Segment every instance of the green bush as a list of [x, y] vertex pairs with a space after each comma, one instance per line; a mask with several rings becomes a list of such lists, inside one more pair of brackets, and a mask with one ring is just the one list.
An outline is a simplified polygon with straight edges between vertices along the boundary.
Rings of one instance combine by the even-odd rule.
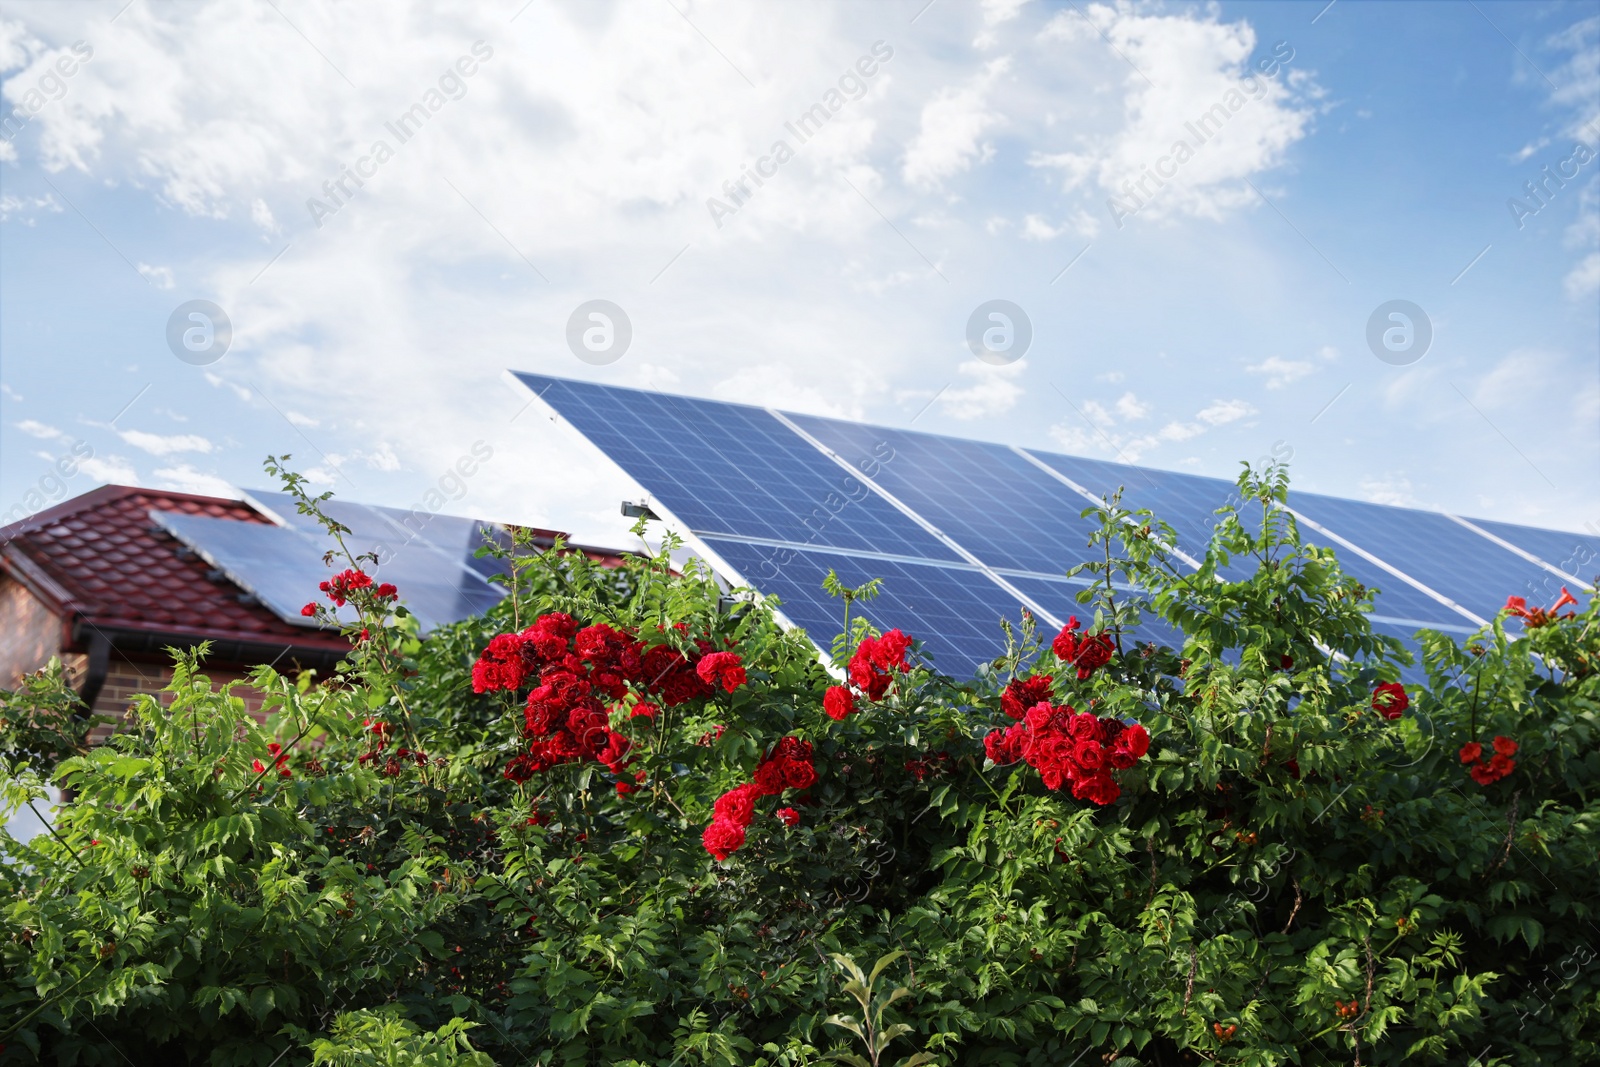
[[[818, 1062], [1012, 1064], [1600, 1063], [1599, 886], [1600, 610], [1504, 612], [1466, 644], [1424, 631], [1420, 664], [1367, 624], [1375, 593], [1342, 574], [1332, 551], [1301, 544], [1277, 469], [1240, 477], [1241, 510], [1224, 509], [1198, 572], [1172, 562], [1172, 533], [1152, 516], [1104, 504], [1081, 602], [1089, 636], [1042, 634], [1028, 617], [1007, 625], [1008, 652], [969, 681], [946, 678], [912, 644], [905, 670], [871, 623], [873, 589], [844, 590], [832, 665], [747, 593], [726, 596], [704, 570], [673, 571], [669, 552], [608, 572], [575, 555], [512, 550], [516, 593], [491, 613], [421, 640], [390, 594], [347, 575], [333, 588], [361, 611], [348, 662], [330, 679], [255, 673], [273, 715], [263, 727], [183, 654], [166, 701], [140, 699], [136, 726], [93, 751], [7, 734], [6, 810], [42, 795], [45, 772], [75, 793], [50, 832], [25, 844], [1, 837], [0, 1062], [193, 1063], [813, 1064]], [[558, 612], [589, 628], [588, 651], [524, 680], [475, 667], [485, 648], [518, 649], [561, 629]], [[599, 687], [600, 719], [568, 716], [562, 669]], [[64, 707], [58, 679], [3, 698], [7, 707]], [[1181, 649], [1134, 640], [1141, 619], [1159, 619], [1184, 634]], [[851, 961], [889, 958], [895, 977], [856, 975]], [[839, 718], [846, 678], [856, 706]]]

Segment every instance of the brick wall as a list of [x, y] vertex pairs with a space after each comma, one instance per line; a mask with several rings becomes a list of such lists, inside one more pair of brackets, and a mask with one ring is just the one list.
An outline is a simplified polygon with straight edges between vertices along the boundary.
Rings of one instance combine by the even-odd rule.
[[61, 621], [25, 587], [8, 575], [0, 574], [0, 688], [14, 688], [22, 675], [39, 669], [58, 651], [61, 640]]
[[[93, 743], [101, 742], [123, 723], [131, 721], [131, 704], [138, 694], [157, 694], [168, 685], [172, 676], [171, 667], [163, 662], [133, 662], [113, 656], [104, 683], [92, 710], [97, 714], [111, 717], [115, 722], [98, 726], [90, 736]], [[266, 718], [261, 710], [263, 699], [259, 692], [245, 684], [234, 690], [234, 695], [243, 700], [247, 709], [259, 720]], [[216, 668], [209, 669], [202, 665], [202, 671], [211, 681], [214, 690], [232, 681], [246, 681], [247, 675], [241, 672]], [[162, 697], [163, 704], [170, 704], [170, 693]]]

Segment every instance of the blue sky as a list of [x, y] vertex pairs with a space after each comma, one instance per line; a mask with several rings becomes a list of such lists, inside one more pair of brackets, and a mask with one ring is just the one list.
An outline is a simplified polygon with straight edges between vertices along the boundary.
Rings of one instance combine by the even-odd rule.
[[[343, 497], [410, 506], [481, 440], [494, 452], [445, 510], [569, 529], [587, 539], [621, 544], [626, 481], [563, 429], [543, 422], [501, 372], [514, 368], [816, 412], [1230, 477], [1241, 460], [1291, 452], [1296, 485], [1324, 492], [1568, 529], [1600, 528], [1600, 13], [1582, 3], [1060, 4], [1011, 0], [764, 5], [698, 0], [436, 4], [150, 4], [0, 4], [0, 61], [12, 134], [0, 150], [0, 512], [112, 480], [210, 493], [263, 485], [261, 457], [282, 451]], [[1017, 303], [1033, 324], [1031, 348], [1002, 367], [976, 360], [963, 339], [973, 308], [996, 297]], [[567, 348], [568, 317], [596, 297], [616, 302], [632, 320], [633, 343], [615, 363], [593, 367]], [[234, 327], [227, 354], [205, 367], [178, 360], [165, 339], [173, 310], [197, 298], [221, 305]], [[1233, 90], [1243, 102], [1149, 202], [1132, 212], [1121, 183], [1170, 155], [1174, 139]], [[1365, 338], [1373, 310], [1397, 298], [1420, 306], [1434, 331], [1426, 356], [1403, 367], [1378, 360]], [[819, 134], [802, 142], [787, 130], [880, 43]], [[723, 189], [782, 138], [794, 153], [741, 205]], [[395, 151], [345, 203], [322, 191], [381, 140]], [[386, 126], [443, 85], [424, 127], [402, 145]], [[83, 443], [94, 455], [64, 485], [48, 477], [53, 460]], [[1565, 165], [1573, 175], [1534, 202], [1522, 186]]]

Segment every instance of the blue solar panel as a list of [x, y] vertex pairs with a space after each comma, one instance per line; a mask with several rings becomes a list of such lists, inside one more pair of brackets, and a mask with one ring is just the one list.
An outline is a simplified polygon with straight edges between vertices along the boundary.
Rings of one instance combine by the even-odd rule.
[[[480, 520], [433, 513], [423, 509], [407, 510], [333, 499], [319, 505], [326, 514], [351, 530], [345, 541], [353, 554], [375, 553], [383, 566], [409, 555], [429, 557], [434, 565], [452, 564], [483, 578], [505, 572], [504, 562], [491, 557], [476, 559], [474, 553], [484, 542], [484, 529], [497, 533], [497, 525]], [[316, 520], [297, 512], [294, 499], [288, 493], [255, 490], [247, 493], [248, 502], [291, 528], [305, 533], [331, 549], [333, 542]], [[429, 566], [429, 560], [417, 560], [415, 566]]]
[[788, 416], [821, 443], [870, 476], [877, 483], [990, 566], [1044, 574], [1060, 574], [1096, 554], [1087, 549], [1093, 526], [1079, 515], [1089, 502], [1004, 446], [799, 415]]
[[[322, 559], [329, 546], [325, 538], [312, 536], [302, 529], [153, 511], [152, 519], [287, 622], [298, 625], [315, 625], [299, 611], [309, 601], [325, 602], [316, 587], [343, 565], [337, 562], [332, 570]], [[396, 584], [401, 602], [415, 615], [425, 632], [441, 625], [484, 613], [501, 599], [503, 592], [467, 570], [448, 563], [429, 551], [402, 552], [370, 571], [376, 580]], [[342, 622], [354, 622], [354, 613], [347, 608], [338, 613]]]
[[[1545, 570], [1444, 516], [1427, 512], [1302, 493], [1292, 495], [1291, 504], [1298, 511], [1325, 526], [1483, 618], [1491, 618], [1505, 603], [1507, 597], [1549, 575]], [[1440, 617], [1440, 622], [1461, 623], [1469, 621], [1458, 616], [1453, 619]], [[1392, 608], [1385, 594], [1383, 608]], [[1385, 587], [1397, 584], [1391, 579]]]
[[[1097, 494], [1107, 494], [1123, 486], [1125, 506], [1150, 509], [1178, 533], [1178, 547], [1201, 555], [1217, 522], [1216, 509], [1228, 503], [1240, 506], [1236, 486], [1222, 480], [1172, 472], [1151, 470], [1048, 453], [1037, 453], [1038, 457]], [[1461, 615], [1397, 577], [1303, 524], [1300, 533], [1306, 543], [1336, 549], [1342, 571], [1367, 587], [1382, 590], [1377, 606], [1382, 613], [1452, 625], [1465, 621]], [[1364, 508], [1378, 508], [1390, 516], [1389, 521], [1403, 529], [1411, 516], [1437, 517], [1425, 513], [1376, 505], [1358, 505]], [[1237, 581], [1254, 570], [1253, 561], [1240, 560], [1224, 570], [1224, 576]], [[1330, 522], [1328, 528], [1359, 545], [1361, 541]], [[1305, 496], [1291, 491], [1290, 505], [1298, 509]], [[1240, 508], [1242, 520], [1249, 523], [1253, 517], [1249, 509]]]
[[523, 374], [517, 376], [618, 464], [695, 533], [719, 533], [947, 561], [960, 559], [954, 552], [762, 409]]
[[922, 641], [941, 672], [964, 678], [1005, 650], [1000, 619], [1020, 620], [1021, 604], [976, 568], [832, 553], [822, 550], [793, 549], [775, 555], [770, 547], [708, 535], [705, 543], [765, 594], [779, 597], [783, 614], [825, 649], [843, 628], [843, 602], [824, 593], [821, 583], [831, 568], [846, 585], [858, 586], [874, 578], [882, 579], [880, 596], [854, 610], [881, 629], [899, 628]]
[[[1529, 527], [1480, 519], [1470, 519], [1472, 524], [1532, 555], [1585, 584], [1593, 584], [1600, 575], [1600, 537], [1590, 535]], [[1560, 588], [1568, 582], [1556, 575], [1546, 572], [1514, 591], [1516, 595], [1524, 596], [1530, 603], [1548, 607], [1559, 597]]]
[[[1063, 478], [1097, 498], [1124, 487], [1124, 506], [1149, 509], [1173, 528], [1181, 551], [1202, 555], [1224, 505], [1240, 503], [1232, 482], [1038, 451], [1021, 455], [1009, 447], [754, 408], [522, 374], [521, 379], [606, 453], [757, 590], [781, 597], [785, 614], [825, 647], [840, 627], [841, 606], [820, 591], [822, 576], [832, 567], [850, 585], [883, 577], [885, 594], [868, 609], [869, 618], [923, 637], [946, 671], [959, 675], [1002, 651], [999, 618], [1017, 619], [1024, 597], [1057, 618], [1092, 615], [1073, 601], [1082, 584], [1064, 579], [1062, 572], [1085, 559], [1090, 525], [1078, 515], [1088, 503]], [[1464, 637], [1473, 622], [1440, 598], [1487, 619], [1516, 591], [1541, 604], [1555, 600], [1561, 580], [1511, 549], [1436, 513], [1292, 493], [1305, 542], [1335, 549], [1345, 574], [1381, 593], [1375, 601], [1374, 630], [1407, 639], [1425, 627]], [[1600, 538], [1477, 521], [1484, 530], [1579, 576], [1600, 569]], [[876, 492], [855, 481], [834, 456], [982, 563], [976, 567]], [[1134, 637], [1178, 647], [1182, 637], [1152, 616]], [[1229, 566], [1225, 576], [1239, 579], [1254, 570], [1254, 560], [1242, 559]], [[832, 493], [839, 506], [818, 508]], [[1247, 526], [1253, 512], [1239, 509]]]

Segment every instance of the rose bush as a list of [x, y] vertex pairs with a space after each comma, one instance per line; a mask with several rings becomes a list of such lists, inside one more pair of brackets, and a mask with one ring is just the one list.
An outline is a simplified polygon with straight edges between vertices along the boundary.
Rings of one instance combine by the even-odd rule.
[[[672, 570], [671, 549], [610, 572], [579, 556], [511, 547], [511, 595], [487, 616], [417, 639], [414, 624], [361, 557], [345, 556], [323, 599], [356, 607], [349, 660], [329, 679], [256, 672], [273, 714], [263, 727], [184, 655], [164, 699], [141, 698], [136, 726], [91, 752], [39, 737], [71, 699], [46, 678], [4, 697], [4, 721], [29, 724], [7, 738], [7, 806], [41, 796], [45, 773], [75, 793], [49, 833], [25, 844], [1, 838], [0, 1062], [262, 1064], [408, 1056], [419, 1062], [805, 1064], [849, 1047], [834, 1014], [850, 1002], [834, 959], [896, 958], [905, 991], [874, 1017], [892, 1041], [884, 1056], [970, 1064], [1411, 1063], [1568, 1064], [1600, 1060], [1597, 851], [1600, 840], [1600, 613], [1593, 602], [1509, 607], [1467, 643], [1424, 631], [1420, 663], [1367, 624], [1375, 594], [1341, 573], [1333, 552], [1301, 543], [1278, 469], [1240, 477], [1249, 512], [1223, 511], [1197, 571], [1172, 560], [1173, 533], [1152, 516], [1104, 503], [1076, 619], [1054, 634], [1026, 616], [1007, 623], [1007, 651], [969, 680], [943, 676], [912, 635], [871, 626], [871, 587], [840, 592], [843, 623], [830, 663], [748, 594], [727, 595], [703, 569]], [[1181, 648], [1136, 639], [1149, 622], [1181, 632]], [[285, 471], [307, 514], [319, 504]]]

